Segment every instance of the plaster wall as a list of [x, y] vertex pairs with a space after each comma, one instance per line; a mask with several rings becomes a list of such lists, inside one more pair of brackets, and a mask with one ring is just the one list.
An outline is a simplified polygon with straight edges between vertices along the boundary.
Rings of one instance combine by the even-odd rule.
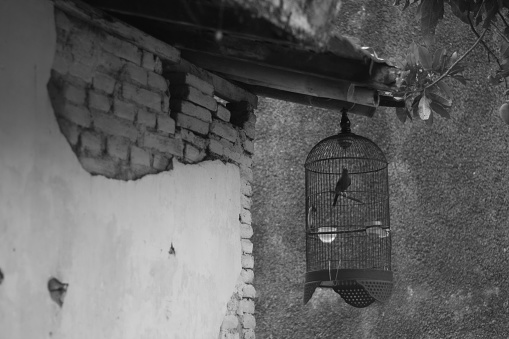
[[[215, 161], [186, 166], [175, 162], [173, 171], [143, 177], [136, 181], [123, 182], [90, 175], [81, 166], [58, 127], [46, 90], [55, 48], [55, 32], [52, 3], [48, 1], [32, 0], [9, 0], [0, 2], [0, 268], [4, 276], [0, 286], [0, 328], [4, 338], [217, 338], [228, 302], [241, 271], [241, 248], [239, 229], [240, 191], [240, 175], [237, 166]], [[50, 299], [46, 284], [52, 276], [70, 285], [62, 309]], [[173, 244], [174, 254], [168, 252]]]

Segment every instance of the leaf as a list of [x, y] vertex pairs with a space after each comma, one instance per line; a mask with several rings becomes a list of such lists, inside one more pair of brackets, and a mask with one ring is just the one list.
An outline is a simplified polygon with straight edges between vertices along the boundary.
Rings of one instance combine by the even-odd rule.
[[432, 69], [436, 71], [441, 72], [441, 69], [443, 58], [446, 53], [446, 49], [444, 48], [440, 48], [436, 50], [435, 50], [433, 58]]
[[451, 8], [452, 13], [462, 21], [467, 24], [469, 24], [468, 17], [468, 12], [462, 2], [450, 1], [449, 4]]
[[458, 81], [464, 85], [466, 85], [468, 80], [471, 80], [466, 78], [461, 75], [454, 75], [451, 77]]
[[505, 42], [507, 41], [502, 40], [500, 50], [500, 56], [502, 59], [506, 59], [509, 58], [509, 43]]
[[442, 117], [446, 119], [450, 119], [450, 115], [446, 108], [436, 102], [431, 102], [430, 106], [433, 111], [434, 112], [438, 114]]
[[443, 19], [444, 13], [444, 0], [422, 0], [420, 6], [421, 30], [424, 36], [430, 35], [434, 35], [435, 29], [440, 19]]
[[428, 97], [432, 102], [436, 102], [443, 106], [447, 107], [451, 107], [452, 105], [452, 101], [441, 96], [435, 93], [427, 92], [427, 94], [426, 94]]
[[442, 80], [438, 82], [437, 85], [444, 94], [445, 94], [447, 98], [452, 98], [452, 93], [448, 85]]
[[461, 72], [465, 70], [466, 70], [467, 66], [462, 64], [461, 62], [453, 66], [449, 72], [449, 75], [453, 75]]
[[418, 113], [419, 117], [423, 120], [426, 120], [430, 118], [431, 112], [430, 103], [426, 95], [423, 95], [419, 102], [418, 107]]
[[417, 50], [420, 63], [425, 70], [430, 70], [432, 67], [432, 61], [431, 57], [427, 48], [421, 45], [417, 46]]
[[407, 111], [406, 107], [397, 107], [396, 110], [396, 114], [399, 120], [403, 123], [405, 123], [408, 113], [408, 109]]

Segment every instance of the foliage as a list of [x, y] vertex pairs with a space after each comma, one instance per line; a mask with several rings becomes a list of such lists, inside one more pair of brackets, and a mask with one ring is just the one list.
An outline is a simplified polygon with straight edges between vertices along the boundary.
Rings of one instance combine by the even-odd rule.
[[[509, 74], [509, 26], [505, 17], [509, 8], [509, 0], [395, 0], [394, 6], [403, 5], [403, 10], [413, 4], [417, 5], [416, 14], [420, 22], [425, 45], [412, 44], [404, 61], [397, 65], [402, 70], [397, 81], [398, 90], [393, 96], [405, 99], [405, 107], [396, 109], [397, 117], [403, 122], [408, 118], [417, 117], [429, 123], [433, 122], [434, 112], [446, 119], [450, 117], [449, 111], [452, 106], [452, 99], [451, 90], [445, 80], [449, 78], [465, 85], [468, 80], [463, 73], [470, 66], [462, 61], [480, 42], [499, 67], [495, 74], [488, 77], [490, 84], [497, 85], [504, 82], [507, 88], [507, 78]], [[429, 48], [433, 43], [435, 30], [440, 21], [444, 17], [445, 4], [449, 5], [452, 13], [471, 28], [472, 32], [478, 39], [460, 58], [457, 52], [450, 54], [443, 48], [439, 48], [431, 52]], [[483, 39], [487, 31], [496, 33], [501, 39], [501, 44], [497, 54]]]

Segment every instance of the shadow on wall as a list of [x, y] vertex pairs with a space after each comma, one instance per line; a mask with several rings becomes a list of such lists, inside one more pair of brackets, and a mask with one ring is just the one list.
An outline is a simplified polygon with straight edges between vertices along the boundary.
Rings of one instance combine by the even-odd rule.
[[[431, 127], [420, 121], [401, 124], [392, 109], [379, 109], [373, 119], [351, 116], [353, 132], [370, 138], [383, 149], [389, 163], [391, 226], [393, 234], [393, 266], [395, 285], [391, 299], [385, 304], [376, 303], [365, 309], [356, 309], [349, 306], [335, 292], [318, 289], [308, 306], [302, 303], [305, 262], [304, 160], [307, 154], [318, 141], [339, 131], [340, 113], [327, 111], [271, 100], [261, 100], [259, 107], [254, 172], [255, 176], [253, 216], [255, 252], [257, 260], [257, 288], [259, 295], [257, 306], [258, 335], [263, 338], [295, 338], [295, 333], [303, 338], [505, 338], [509, 332], [509, 325], [506, 320], [509, 315], [509, 277], [505, 271], [509, 264], [509, 235], [507, 207], [509, 200], [509, 175], [506, 170], [509, 151], [509, 130], [495, 112], [503, 100], [499, 89], [486, 84], [486, 56], [483, 50], [477, 48], [469, 59], [477, 65], [468, 76], [473, 79], [467, 86], [454, 84], [454, 109], [451, 120], [436, 119]], [[372, 47], [383, 57], [401, 55], [412, 41], [419, 38], [414, 12], [391, 7], [389, 1], [351, 1], [343, 4], [339, 27], [341, 31], [358, 37], [365, 44]], [[449, 50], [465, 51], [475, 39], [464, 25], [446, 13], [447, 21], [438, 26], [436, 47], [444, 46]]]

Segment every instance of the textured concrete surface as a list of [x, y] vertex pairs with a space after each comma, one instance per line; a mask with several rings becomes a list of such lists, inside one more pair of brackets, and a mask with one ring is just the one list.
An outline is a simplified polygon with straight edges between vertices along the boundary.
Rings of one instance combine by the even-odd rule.
[[[304, 163], [306, 155], [318, 141], [339, 131], [339, 113], [269, 100], [260, 101], [257, 128], [253, 217], [257, 302], [257, 334], [260, 338], [507, 338], [509, 334], [509, 215], [507, 206], [509, 201], [509, 129], [496, 114], [503, 101], [503, 89], [490, 87], [486, 80], [489, 70], [486, 53], [479, 46], [467, 60], [476, 64], [467, 74], [472, 80], [466, 87], [454, 82], [454, 108], [451, 121], [436, 118], [432, 127], [419, 120], [401, 125], [392, 109], [379, 109], [373, 119], [351, 116], [353, 132], [370, 138], [382, 148], [389, 160], [391, 221], [393, 233], [393, 266], [395, 284], [393, 296], [387, 304], [376, 304], [364, 309], [356, 309], [348, 305], [333, 291], [318, 290], [307, 305], [302, 305], [303, 277], [305, 272], [304, 203]], [[404, 12], [390, 6], [392, 1], [345, 1], [338, 23], [342, 31], [360, 38], [363, 43], [372, 47], [383, 57], [402, 54], [413, 40], [419, 41], [418, 25], [412, 10]], [[436, 45], [463, 52], [476, 40], [467, 28], [447, 12], [447, 21], [439, 25]]]

